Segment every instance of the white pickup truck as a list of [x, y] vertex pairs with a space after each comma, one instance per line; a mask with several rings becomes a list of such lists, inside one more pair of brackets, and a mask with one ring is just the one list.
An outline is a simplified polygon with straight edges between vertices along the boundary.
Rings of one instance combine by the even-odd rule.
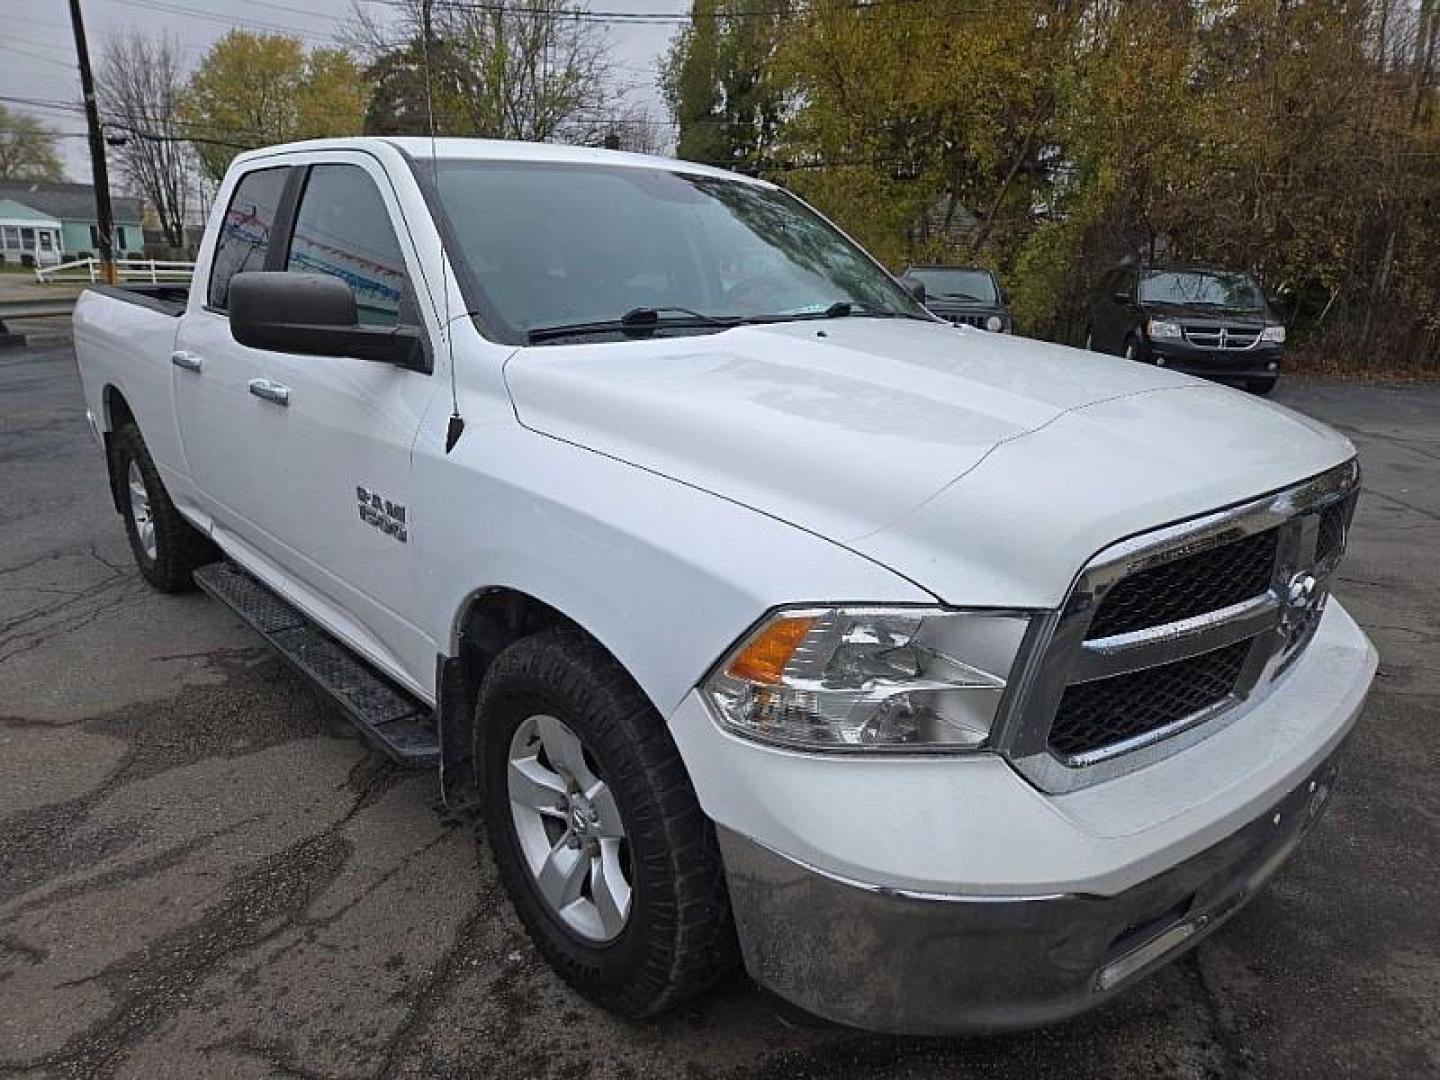
[[1162, 369], [936, 321], [874, 260], [802, 203], [771, 184], [681, 162], [552, 146], [447, 140], [356, 139], [287, 145], [240, 155], [222, 184], [189, 291], [92, 288], [75, 308], [75, 342], [88, 410], [141, 573], [162, 591], [198, 584], [233, 607], [400, 762], [436, 769], [447, 802], [475, 802], [504, 884], [538, 948], [581, 993], [626, 1016], [647, 1016], [698, 993], [741, 957], [752, 978], [805, 1010], [849, 1025], [900, 1032], [987, 1031], [1047, 1023], [1099, 1003], [1211, 933], [1280, 866], [1320, 810], [1377, 665], [1375, 650], [1326, 587], [1343, 552], [1360, 480], [1354, 447], [1337, 433], [1282, 408]]

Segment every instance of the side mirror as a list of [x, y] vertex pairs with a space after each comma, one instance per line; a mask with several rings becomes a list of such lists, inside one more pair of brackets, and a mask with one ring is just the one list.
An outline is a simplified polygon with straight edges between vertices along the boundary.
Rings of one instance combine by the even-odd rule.
[[231, 335], [240, 344], [260, 349], [307, 355], [350, 357], [387, 363], [413, 370], [424, 370], [426, 363], [418, 328], [409, 326], [377, 327], [359, 325], [356, 297], [348, 284], [331, 275], [261, 271], [237, 273], [229, 283], [228, 298]]
[[923, 282], [913, 278], [902, 278], [901, 283], [910, 296], [919, 303], [924, 304], [927, 296], [927, 291]]

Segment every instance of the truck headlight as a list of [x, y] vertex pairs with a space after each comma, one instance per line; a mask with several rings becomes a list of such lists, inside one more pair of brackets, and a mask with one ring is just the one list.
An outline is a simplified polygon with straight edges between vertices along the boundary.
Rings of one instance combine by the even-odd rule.
[[997, 315], [991, 315], [986, 319], [985, 328], [991, 332], [1002, 332], [1004, 325], [1003, 319]]
[[1286, 339], [1286, 328], [1282, 325], [1269, 325], [1264, 328], [1260, 336], [1260, 340], [1265, 342], [1284, 343]]
[[1171, 321], [1151, 318], [1147, 324], [1147, 334], [1153, 339], [1180, 339], [1182, 335], [1181, 327], [1178, 323]]
[[985, 749], [1030, 618], [1025, 613], [911, 608], [816, 607], [775, 611], [724, 660], [702, 686], [702, 692], [723, 725], [737, 734], [798, 749], [836, 751], [972, 751]]

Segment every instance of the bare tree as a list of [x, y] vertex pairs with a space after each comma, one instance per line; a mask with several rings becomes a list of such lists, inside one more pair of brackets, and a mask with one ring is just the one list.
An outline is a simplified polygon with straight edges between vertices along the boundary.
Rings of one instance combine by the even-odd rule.
[[626, 89], [617, 82], [603, 25], [582, 17], [584, 10], [573, 0], [499, 0], [483, 5], [434, 3], [430, 44], [424, 48], [423, 0], [402, 0], [396, 22], [382, 26], [358, 8], [349, 29], [352, 46], [369, 59], [395, 101], [374, 102], [366, 125], [376, 131], [411, 130], [422, 110], [424, 68], [429, 70], [436, 127], [441, 134], [601, 145], [620, 109]]
[[184, 228], [189, 200], [192, 167], [179, 110], [184, 83], [177, 43], [169, 34], [150, 38], [134, 30], [111, 38], [106, 44], [98, 78], [98, 93], [104, 123], [115, 133], [120, 168], [131, 185], [153, 205], [168, 246], [181, 250], [185, 243]]

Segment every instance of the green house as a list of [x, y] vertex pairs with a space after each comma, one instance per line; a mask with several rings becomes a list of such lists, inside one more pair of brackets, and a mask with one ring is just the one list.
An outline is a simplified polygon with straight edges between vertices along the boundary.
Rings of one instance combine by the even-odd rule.
[[[20, 262], [22, 254], [31, 254], [37, 265], [47, 265], [98, 254], [99, 244], [98, 218], [92, 186], [83, 184], [9, 180], [0, 182], [0, 252], [8, 262]], [[142, 257], [144, 249], [142, 201], [136, 197], [111, 197], [115, 229], [113, 239], [116, 258]]]

